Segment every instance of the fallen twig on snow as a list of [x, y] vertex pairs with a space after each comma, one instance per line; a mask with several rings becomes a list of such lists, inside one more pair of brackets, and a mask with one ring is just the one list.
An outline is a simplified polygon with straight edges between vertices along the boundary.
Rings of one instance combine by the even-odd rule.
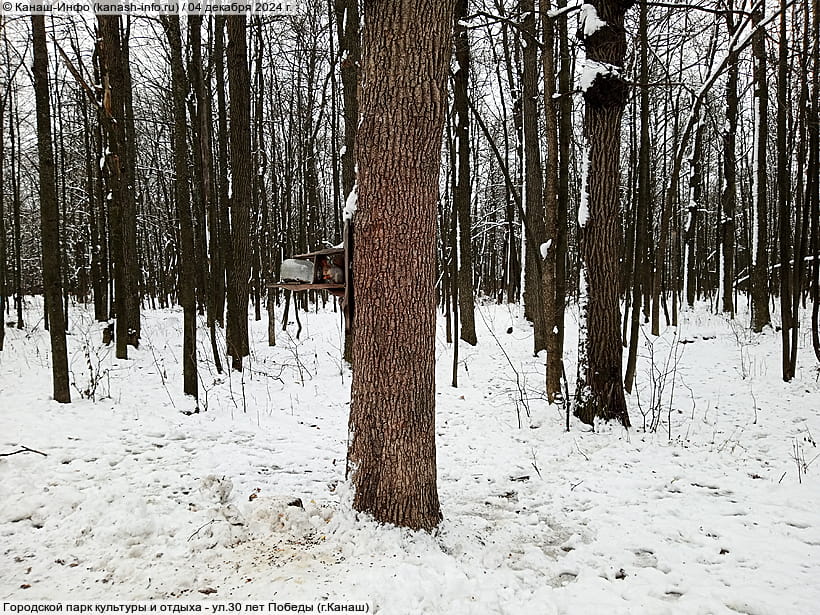
[[0, 453], [0, 457], [10, 456], [21, 453], [29, 452], [38, 454], [43, 456], [47, 456], [47, 454], [37, 450], [24, 446], [19, 450], [14, 451], [6, 453]]

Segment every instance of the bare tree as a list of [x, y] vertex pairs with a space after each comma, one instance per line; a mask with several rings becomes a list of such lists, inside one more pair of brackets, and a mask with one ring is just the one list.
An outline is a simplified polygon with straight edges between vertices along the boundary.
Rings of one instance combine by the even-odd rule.
[[38, 144], [40, 212], [42, 240], [42, 266], [45, 301], [48, 312], [52, 359], [53, 398], [59, 402], [68, 404], [71, 400], [70, 395], [65, 322], [62, 299], [62, 288], [60, 270], [59, 227], [59, 210], [56, 191], [54, 158], [51, 131], [51, 114], [49, 96], [48, 56], [43, 15], [31, 15], [33, 41], [33, 74], [36, 108]]
[[470, 45], [467, 27], [462, 20], [467, 17], [467, 0], [457, 0], [456, 4], [454, 34], [455, 59], [458, 67], [453, 76], [453, 110], [455, 117], [455, 150], [456, 172], [453, 205], [455, 209], [458, 229], [458, 273], [457, 278], [458, 300], [460, 308], [460, 338], [471, 345], [476, 345], [474, 293], [473, 280], [472, 234], [471, 211], [471, 168], [470, 129], [468, 97], [468, 87], [470, 76]]
[[546, 327], [542, 286], [542, 272], [540, 247], [546, 240], [545, 217], [543, 195], [543, 173], [541, 163], [541, 148], [538, 115], [538, 41], [536, 37], [535, 0], [518, 0], [521, 14], [522, 67], [521, 80], [521, 106], [524, 170], [524, 224], [526, 228], [524, 286], [524, 301], [527, 312], [533, 323], [535, 354], [547, 348]]
[[[754, 74], [755, 87], [754, 96], [757, 102], [757, 117], [755, 122], [754, 181], [753, 210], [751, 214], [754, 218], [752, 237], [752, 263], [751, 282], [752, 316], [751, 326], [753, 331], [759, 332], [771, 322], [768, 302], [769, 296], [768, 216], [767, 163], [768, 141], [768, 88], [766, 42], [766, 33], [764, 28], [758, 26], [753, 37], [752, 48], [755, 63]], [[758, 25], [763, 19], [763, 7], [754, 11], [754, 24]]]
[[105, 128], [107, 143], [105, 161], [108, 193], [105, 198], [108, 203], [108, 216], [110, 224], [110, 247], [113, 270], [116, 320], [116, 356], [120, 359], [128, 359], [129, 321], [128, 317], [129, 295], [124, 232], [126, 202], [127, 180], [124, 170], [127, 160], [124, 100], [125, 78], [123, 70], [120, 31], [120, 17], [116, 15], [101, 15], [97, 16], [99, 33], [98, 52], [103, 94], [102, 107], [100, 111], [101, 122]]
[[180, 303], [183, 308], [183, 380], [185, 394], [197, 399], [198, 391], [196, 348], [196, 295], [195, 291], [196, 277], [193, 224], [189, 184], [187, 118], [185, 101], [188, 91], [188, 84], [183, 63], [181, 35], [178, 15], [162, 16], [162, 25], [169, 44], [171, 65], [173, 109], [174, 120], [173, 127], [175, 181], [174, 186], [175, 200], [180, 229], [179, 272]]
[[247, 48], [246, 17], [238, 15], [231, 15], [226, 18], [229, 42], [227, 47], [230, 102], [230, 136], [231, 174], [230, 219], [232, 247], [232, 267], [228, 277], [228, 310], [227, 335], [228, 353], [232, 359], [232, 369], [242, 371], [242, 359], [249, 354], [248, 323], [249, 283], [251, 263], [251, 247], [250, 210], [252, 194], [251, 174], [250, 119], [250, 81]]

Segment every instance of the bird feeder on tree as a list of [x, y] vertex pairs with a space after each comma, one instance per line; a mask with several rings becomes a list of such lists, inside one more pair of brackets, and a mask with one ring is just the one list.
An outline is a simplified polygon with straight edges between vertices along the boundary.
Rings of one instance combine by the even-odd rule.
[[345, 333], [351, 332], [353, 324], [352, 248], [350, 238], [352, 234], [345, 222], [345, 240], [342, 246], [296, 255], [283, 261], [281, 265], [279, 282], [268, 286], [293, 291], [317, 291], [324, 290], [341, 299], [341, 304], [345, 320]]

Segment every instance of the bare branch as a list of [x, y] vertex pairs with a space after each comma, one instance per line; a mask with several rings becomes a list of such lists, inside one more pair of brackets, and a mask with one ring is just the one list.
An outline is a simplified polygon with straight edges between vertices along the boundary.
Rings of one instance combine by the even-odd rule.
[[21, 453], [29, 452], [38, 454], [43, 456], [47, 456], [47, 454], [37, 450], [24, 446], [18, 450], [6, 453], [0, 453], [0, 457], [10, 456]]

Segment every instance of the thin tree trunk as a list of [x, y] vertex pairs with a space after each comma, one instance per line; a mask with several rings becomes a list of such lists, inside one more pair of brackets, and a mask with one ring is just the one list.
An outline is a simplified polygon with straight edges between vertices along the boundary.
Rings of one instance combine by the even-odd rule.
[[[5, 130], [4, 117], [10, 89], [10, 82], [7, 91], [0, 93], [0, 216], [0, 351], [3, 351], [5, 335], [5, 324], [7, 304], [7, 249], [5, 215], [5, 196], [6, 196], [4, 179], [5, 163]], [[0, 15], [0, 30], [5, 26], [5, 17]]]
[[[811, 333], [813, 347], [816, 359], [820, 363], [820, 178], [816, 171], [812, 174], [812, 184], [807, 201], [807, 206], [811, 213], [811, 253], [813, 257], [811, 286], [812, 300]], [[811, 116], [808, 124], [810, 137], [809, 141], [810, 163], [808, 169], [817, 169], [820, 162], [820, 0], [813, 0], [812, 5], [814, 46], [813, 51], [812, 94]]]
[[250, 228], [251, 182], [250, 111], [250, 81], [247, 49], [246, 16], [231, 15], [226, 18], [229, 41], [227, 49], [230, 99], [230, 136], [232, 195], [230, 199], [233, 266], [229, 276], [227, 346], [232, 360], [232, 369], [242, 371], [242, 359], [249, 354], [248, 324], [249, 283], [251, 264]]
[[[735, 311], [733, 296], [735, 269], [734, 255], [735, 249], [735, 224], [737, 193], [737, 174], [736, 135], [738, 124], [738, 89], [739, 71], [737, 54], [733, 54], [729, 62], [726, 87], [726, 123], [723, 135], [723, 165], [724, 183], [721, 198], [721, 212], [719, 228], [721, 238], [720, 243], [722, 255], [721, 287], [722, 297], [722, 311], [729, 314], [733, 319]], [[726, 16], [728, 36], [733, 37], [736, 31], [732, 11], [735, 1], [729, 0]]]
[[806, 165], [810, 136], [808, 127], [811, 111], [811, 96], [809, 84], [809, 70], [811, 54], [811, 18], [807, 9], [802, 16], [801, 52], [798, 66], [800, 75], [799, 88], [797, 131], [799, 136], [797, 148], [797, 184], [795, 188], [795, 219], [794, 262], [791, 303], [792, 323], [789, 364], [792, 377], [796, 375], [797, 358], [800, 322], [800, 300], [803, 295], [804, 277], [806, 270], [806, 261], [808, 237], [809, 209], [812, 186], [818, 175], [816, 163], [809, 154], [808, 166]]
[[24, 328], [23, 311], [22, 268], [22, 238], [20, 180], [19, 143], [16, 126], [20, 124], [17, 97], [13, 96], [9, 117], [10, 163], [12, 198], [13, 243], [15, 258], [14, 284], [15, 288], [15, 304], [17, 319], [16, 326], [19, 330]]
[[225, 308], [228, 281], [232, 276], [233, 264], [231, 230], [229, 214], [230, 204], [228, 188], [228, 169], [229, 165], [227, 112], [225, 94], [226, 87], [225, 72], [225, 44], [224, 39], [225, 17], [218, 14], [215, 18], [215, 32], [214, 55], [217, 102], [217, 146], [218, 166], [217, 183], [219, 259], [213, 262], [215, 269], [211, 274], [214, 281], [214, 314], [218, 323], [226, 325]]
[[[755, 164], [754, 173], [755, 191], [753, 201], [752, 266], [751, 280], [752, 310], [751, 328], [755, 332], [760, 332], [771, 323], [768, 300], [769, 296], [768, 245], [768, 202], [767, 179], [768, 123], [768, 100], [767, 65], [765, 39], [766, 34], [764, 28], [759, 28], [753, 36], [752, 49], [755, 60], [754, 76], [757, 105], [756, 131], [754, 149]], [[763, 18], [763, 8], [755, 11], [753, 22], [756, 26]]]
[[635, 274], [633, 279], [628, 357], [624, 382], [626, 391], [631, 394], [635, 378], [640, 329], [640, 315], [642, 308], [642, 300], [649, 286], [649, 256], [647, 252], [648, 242], [649, 217], [652, 197], [651, 191], [650, 160], [651, 151], [650, 130], [650, 110], [648, 52], [648, 14], [647, 0], [641, 0], [639, 20], [640, 50], [640, 129], [638, 163], [638, 187], [635, 199], [635, 234], [633, 253], [633, 263]]
[[[223, 323], [225, 288], [225, 281], [219, 209], [219, 200], [214, 190], [214, 164], [212, 152], [212, 122], [210, 90], [203, 75], [201, 63], [194, 61], [192, 66], [195, 76], [194, 85], [198, 114], [198, 124], [196, 152], [200, 162], [201, 176], [200, 197], [202, 205], [200, 215], [206, 220], [208, 237], [209, 262], [201, 266], [208, 267], [206, 308], [208, 325], [215, 367], [218, 373], [222, 373], [223, 369], [216, 334], [216, 323]], [[192, 22], [189, 35], [194, 37], [193, 43], [194, 57], [201, 37], [201, 21], [199, 17], [191, 15], [188, 20]], [[222, 56], [211, 59], [224, 67]], [[205, 245], [200, 247], [200, 258], [204, 258]], [[203, 236], [205, 231], [203, 224]]]
[[467, 17], [468, 4], [466, 0], [456, 0], [454, 45], [455, 49], [455, 59], [458, 67], [453, 77], [453, 110], [455, 117], [455, 158], [456, 162], [455, 187], [453, 193], [453, 204], [458, 224], [458, 273], [457, 278], [458, 300], [460, 308], [461, 339], [474, 347], [477, 343], [475, 327], [472, 244], [472, 228], [470, 211], [471, 201], [470, 132], [468, 96], [468, 88], [470, 69], [470, 47], [467, 27], [463, 24], [462, 19]]
[[687, 307], [693, 308], [696, 297], [697, 269], [696, 262], [696, 243], [698, 227], [698, 222], [700, 217], [702, 185], [702, 163], [703, 137], [705, 130], [705, 123], [701, 121], [696, 128], [691, 160], [689, 160], [690, 175], [689, 186], [689, 199], [686, 225], [684, 229], [685, 251], [684, 276], [686, 281], [685, 288]]
[[135, 195], [136, 191], [136, 134], [134, 117], [129, 45], [131, 16], [126, 16], [127, 27], [122, 32], [121, 42], [123, 87], [122, 91], [125, 132], [125, 156], [121, 163], [123, 178], [123, 220], [122, 224], [123, 240], [123, 259], [125, 280], [127, 332], [127, 344], [138, 348], [141, 332], [140, 301], [139, 281], [140, 277], [139, 255], [137, 249], [137, 216]]
[[545, 242], [539, 252], [542, 258], [543, 300], [547, 356], [546, 365], [546, 392], [548, 400], [551, 404], [561, 397], [561, 376], [562, 354], [559, 344], [559, 331], [557, 326], [556, 267], [558, 257], [557, 248], [558, 219], [559, 143], [557, 107], [558, 103], [554, 98], [556, 73], [554, 53], [555, 23], [548, 16], [549, 3], [545, 2], [541, 12], [542, 17], [543, 43], [542, 59], [544, 80], [544, 93], [545, 127], [547, 146], [545, 166], [544, 206], [545, 216]]
[[[555, 319], [554, 328], [558, 328], [558, 346], [554, 360], [559, 359], [561, 363], [560, 368], [561, 378], [566, 378], [563, 362], [567, 276], [568, 226], [569, 183], [572, 136], [573, 85], [572, 81], [573, 65], [573, 55], [570, 50], [567, 23], [566, 19], [559, 19], [558, 26], [560, 61], [558, 84], [561, 96], [559, 100], [559, 140], [558, 144], [559, 154], [556, 245], [555, 284]], [[566, 0], [558, 0], [559, 10], [567, 5]], [[553, 370], [557, 372], [559, 366], [553, 365]], [[559, 377], [554, 374], [553, 378]]]
[[[358, 87], [360, 60], [359, 5], [358, 0], [335, 0], [335, 9], [338, 32], [344, 120], [344, 149], [341, 155], [341, 177], [343, 198], [347, 199], [352, 192], [355, 182], [355, 161], [356, 137], [359, 119], [358, 102]], [[348, 363], [352, 363], [352, 343], [355, 333], [352, 328], [345, 331], [344, 358]], [[344, 229], [344, 240], [353, 251], [353, 226], [345, 220]], [[352, 316], [355, 298], [350, 294], [345, 299], [347, 304], [348, 314]]]
[[171, 65], [173, 109], [174, 118], [173, 131], [175, 180], [174, 185], [174, 194], [180, 229], [179, 274], [180, 303], [183, 308], [183, 383], [184, 393], [191, 396], [196, 400], [198, 396], [196, 345], [196, 274], [193, 224], [189, 186], [189, 181], [186, 100], [188, 85], [184, 69], [179, 18], [178, 14], [162, 17], [162, 24], [169, 44]]
[[123, 169], [127, 152], [125, 141], [123, 94], [125, 85], [121, 60], [122, 56], [119, 26], [120, 18], [114, 15], [97, 15], [99, 31], [98, 50], [103, 88], [103, 105], [101, 111], [101, 119], [106, 129], [108, 143], [105, 163], [107, 171], [108, 191], [106, 198], [109, 208], [111, 258], [114, 272], [114, 286], [116, 318], [116, 358], [127, 359], [128, 329], [128, 291], [127, 287], [123, 224], [125, 203], [126, 179]]
[[252, 181], [252, 208], [251, 213], [252, 227], [252, 259], [251, 272], [254, 309], [254, 320], [258, 322], [261, 318], [262, 286], [266, 277], [262, 269], [262, 236], [264, 232], [264, 226], [260, 225], [262, 195], [265, 191], [264, 178], [265, 161], [264, 140], [264, 76], [263, 72], [264, 50], [261, 21], [257, 15], [254, 19], [255, 42], [255, 69], [253, 78], [255, 87], [253, 107], [253, 126], [251, 132], [251, 148], [253, 164]]
[[31, 15], [33, 39], [33, 74], [36, 108], [38, 143], [40, 212], [42, 240], [42, 263], [44, 294], [50, 323], [49, 331], [51, 344], [53, 393], [54, 400], [61, 403], [70, 403], [70, 395], [65, 323], [62, 300], [62, 290], [60, 270], [59, 229], [59, 211], [55, 183], [55, 168], [51, 137], [51, 120], [48, 79], [48, 58], [44, 20], [43, 15]]
[[789, 164], [790, 153], [787, 149], [788, 66], [789, 43], [787, 37], [786, 14], [786, 2], [780, 1], [778, 56], [777, 98], [777, 193], [778, 215], [778, 235], [780, 266], [779, 275], [780, 291], [782, 371], [782, 379], [786, 382], [790, 382], [794, 375], [791, 363], [791, 331], [793, 320], [791, 311], [792, 293], [792, 273], [791, 268], [792, 246], [791, 219], [792, 191]]
[[524, 300], [532, 320], [534, 331], [534, 354], [547, 348], [547, 333], [544, 313], [540, 246], [547, 240], [544, 222], [543, 180], [541, 162], [541, 152], [538, 115], [538, 85], [539, 73], [534, 0], [519, 0], [519, 6], [522, 16], [521, 31], [524, 48], [522, 53], [523, 67], [521, 82], [522, 86], [521, 106], [523, 125], [525, 190], [524, 196], [525, 224], [528, 230], [525, 245]]
[[213, 322], [212, 291], [209, 273], [208, 242], [206, 238], [210, 229], [208, 222], [209, 208], [214, 206], [211, 186], [212, 178], [212, 165], [210, 149], [210, 96], [206, 94], [206, 87], [203, 66], [201, 31], [202, 27], [202, 16], [190, 13], [187, 18], [187, 28], [190, 52], [190, 59], [188, 73], [193, 98], [189, 102], [191, 121], [192, 161], [193, 178], [192, 187], [192, 208], [196, 286], [196, 298], [198, 314], [203, 314], [203, 307], [207, 313], [206, 319], [209, 326]]

